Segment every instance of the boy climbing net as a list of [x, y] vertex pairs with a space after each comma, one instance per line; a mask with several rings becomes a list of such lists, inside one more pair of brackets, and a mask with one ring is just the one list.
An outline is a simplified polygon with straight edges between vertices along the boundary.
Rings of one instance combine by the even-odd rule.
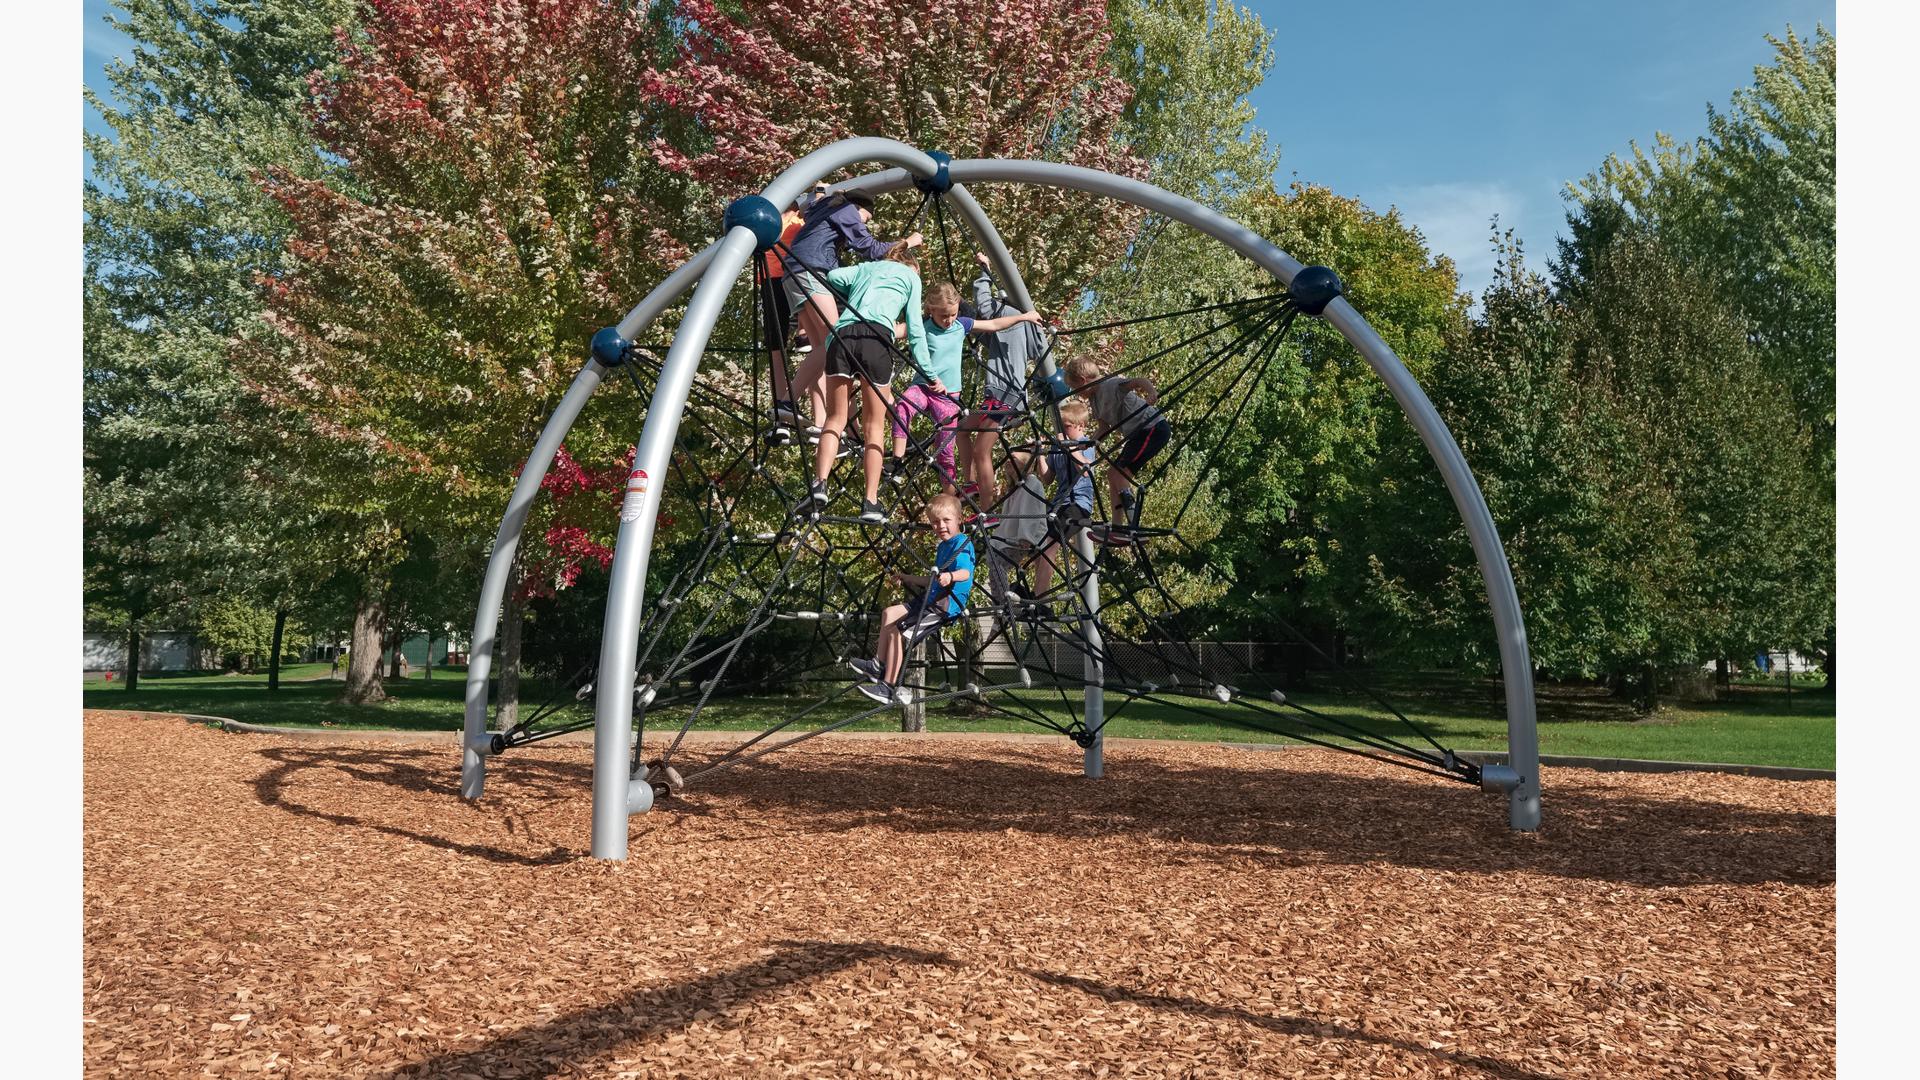
[[1140, 512], [1139, 495], [1132, 484], [1137, 473], [1165, 447], [1171, 436], [1171, 424], [1157, 406], [1158, 392], [1151, 379], [1109, 376], [1095, 358], [1080, 356], [1066, 366], [1066, 378], [1074, 393], [1090, 402], [1096, 427], [1092, 437], [1096, 443], [1117, 432], [1123, 436], [1122, 446], [1114, 456], [1106, 475], [1116, 530], [1137, 528]]
[[975, 553], [970, 539], [960, 531], [961, 505], [956, 496], [941, 494], [929, 501], [923, 516], [940, 540], [930, 575], [890, 574], [893, 584], [917, 594], [903, 604], [894, 604], [885, 609], [875, 658], [848, 660], [849, 668], [871, 681], [857, 687], [864, 696], [883, 704], [907, 704], [904, 694], [897, 688], [906, 653], [931, 634], [958, 618], [963, 612], [973, 587]]

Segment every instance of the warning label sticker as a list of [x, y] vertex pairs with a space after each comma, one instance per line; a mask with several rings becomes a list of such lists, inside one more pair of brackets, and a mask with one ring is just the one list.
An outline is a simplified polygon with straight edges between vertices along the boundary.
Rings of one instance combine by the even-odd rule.
[[620, 510], [620, 520], [624, 523], [630, 523], [640, 519], [649, 483], [648, 475], [644, 470], [635, 468], [629, 475], [624, 498]]

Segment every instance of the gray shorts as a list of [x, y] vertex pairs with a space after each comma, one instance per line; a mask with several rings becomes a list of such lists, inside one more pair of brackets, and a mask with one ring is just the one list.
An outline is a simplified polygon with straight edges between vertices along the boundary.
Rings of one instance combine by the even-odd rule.
[[790, 269], [780, 280], [791, 311], [796, 319], [812, 295], [824, 294], [831, 298], [832, 294], [822, 273], [805, 269], [796, 271]]

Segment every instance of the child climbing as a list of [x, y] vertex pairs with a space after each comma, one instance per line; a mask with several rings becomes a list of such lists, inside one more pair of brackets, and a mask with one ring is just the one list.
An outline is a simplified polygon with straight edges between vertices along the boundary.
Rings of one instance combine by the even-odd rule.
[[[888, 249], [883, 260], [831, 270], [826, 276], [827, 283], [847, 295], [849, 309], [837, 318], [825, 359], [824, 416], [816, 450], [815, 475], [808, 497], [816, 512], [828, 502], [826, 480], [837, 456], [850, 409], [851, 389], [856, 380], [860, 383], [863, 437], [862, 462], [865, 484], [860, 521], [883, 524], [887, 516], [877, 497], [882, 465], [882, 427], [888, 414], [882, 395], [893, 379], [895, 327], [906, 311], [919, 309], [922, 303], [922, 285], [917, 263], [909, 244], [901, 240]], [[930, 360], [923, 320], [917, 318], [906, 320], [906, 335], [914, 364], [925, 371]]]
[[[761, 307], [764, 339], [769, 353], [774, 406], [773, 437], [782, 442], [791, 438], [793, 427], [799, 422], [792, 401], [791, 383], [786, 357], [787, 342], [793, 326], [793, 312], [784, 283], [786, 272], [784, 261], [775, 250], [768, 250], [764, 257], [765, 270], [761, 282]], [[813, 201], [811, 195], [805, 196], [782, 214], [783, 230], [779, 243], [789, 251], [805, 221], [803, 210]], [[800, 348], [795, 351], [804, 354], [808, 349]]]
[[[818, 435], [825, 406], [822, 381], [831, 329], [843, 316], [828, 280], [830, 272], [839, 267], [843, 253], [850, 250], [868, 260], [883, 260], [892, 248], [903, 242], [909, 249], [921, 245], [923, 236], [916, 231], [901, 241], [880, 241], [868, 229], [875, 205], [873, 196], [861, 191], [827, 194], [825, 183], [815, 185], [816, 197], [805, 211], [805, 220], [788, 247], [782, 281], [789, 304], [813, 348], [798, 370], [794, 392], [808, 396], [813, 423], [806, 432], [811, 440]], [[789, 415], [794, 411], [793, 401], [786, 402]], [[876, 322], [879, 317], [863, 312]]]
[[1170, 423], [1157, 406], [1158, 392], [1151, 380], [1144, 378], [1124, 379], [1107, 374], [1095, 359], [1082, 356], [1068, 363], [1065, 376], [1074, 393], [1090, 402], [1096, 426], [1092, 437], [1096, 444], [1117, 431], [1124, 439], [1107, 472], [1107, 481], [1116, 529], [1138, 527], [1141, 500], [1132, 485], [1141, 468], [1164, 448], [1171, 436]]
[[848, 660], [848, 667], [872, 681], [859, 685], [858, 691], [876, 702], [906, 704], [903, 693], [897, 689], [906, 654], [921, 641], [961, 615], [971, 592], [975, 555], [970, 539], [959, 531], [962, 506], [956, 497], [942, 494], [929, 501], [923, 516], [939, 538], [931, 575], [891, 574], [891, 581], [911, 594], [908, 603], [891, 605], [885, 609], [875, 658]]
[[1051, 616], [1051, 604], [1044, 598], [1050, 593], [1058, 557], [1055, 550], [1071, 542], [1073, 531], [1090, 521], [1094, 503], [1092, 469], [1096, 456], [1093, 442], [1086, 438], [1091, 409], [1086, 401], [1071, 397], [1058, 406], [1064, 435], [1046, 455], [1037, 458], [1034, 452], [1019, 449], [1009, 454], [1005, 467], [1010, 485], [1018, 487], [1027, 474], [1054, 485], [1054, 492], [1046, 507], [1046, 534], [1033, 564], [1032, 608], [1044, 616]]
[[963, 348], [967, 334], [1000, 332], [1022, 323], [1038, 323], [1039, 315], [1029, 312], [977, 320], [960, 315], [959, 291], [951, 282], [939, 281], [927, 289], [925, 327], [930, 362], [926, 368], [902, 394], [894, 406], [893, 441], [889, 475], [896, 483], [905, 480], [905, 455], [912, 418], [923, 411], [931, 414], [936, 428], [936, 459], [946, 494], [955, 494], [955, 438], [960, 406]]
[[[986, 338], [986, 370], [981, 407], [968, 416], [962, 427], [964, 478], [973, 482], [962, 487], [962, 495], [982, 510], [994, 506], [1000, 499], [991, 457], [1002, 426], [1027, 412], [1027, 384], [1033, 362], [1047, 351], [1046, 340], [1037, 320], [1007, 327]], [[971, 285], [977, 318], [991, 319], [1021, 313], [1004, 294], [997, 294], [987, 255], [975, 254], [979, 272]]]

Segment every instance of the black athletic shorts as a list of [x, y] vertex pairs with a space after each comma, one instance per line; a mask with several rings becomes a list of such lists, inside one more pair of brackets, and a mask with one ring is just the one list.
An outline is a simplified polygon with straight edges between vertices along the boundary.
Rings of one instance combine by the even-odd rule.
[[932, 599], [931, 590], [909, 600], [906, 613], [901, 622], [900, 628], [905, 646], [910, 649], [926, 637], [937, 632], [952, 619], [944, 613], [950, 602], [943, 592], [937, 602], [928, 602]]
[[837, 329], [825, 365], [826, 375], [853, 378], [865, 377], [876, 389], [887, 387], [893, 378], [894, 349], [892, 328], [865, 321], [857, 321]]
[[1164, 448], [1170, 437], [1170, 423], [1163, 418], [1147, 429], [1136, 432], [1125, 440], [1119, 453], [1114, 459], [1113, 464], [1130, 472], [1135, 472]]
[[1073, 532], [1091, 523], [1091, 511], [1075, 503], [1067, 503], [1056, 507], [1051, 507], [1047, 523], [1047, 538], [1042, 542], [1042, 547], [1054, 545], [1071, 546]]
[[763, 323], [763, 342], [766, 348], [775, 351], [785, 351], [789, 332], [793, 322], [792, 315], [787, 295], [780, 278], [763, 278], [760, 286]]

